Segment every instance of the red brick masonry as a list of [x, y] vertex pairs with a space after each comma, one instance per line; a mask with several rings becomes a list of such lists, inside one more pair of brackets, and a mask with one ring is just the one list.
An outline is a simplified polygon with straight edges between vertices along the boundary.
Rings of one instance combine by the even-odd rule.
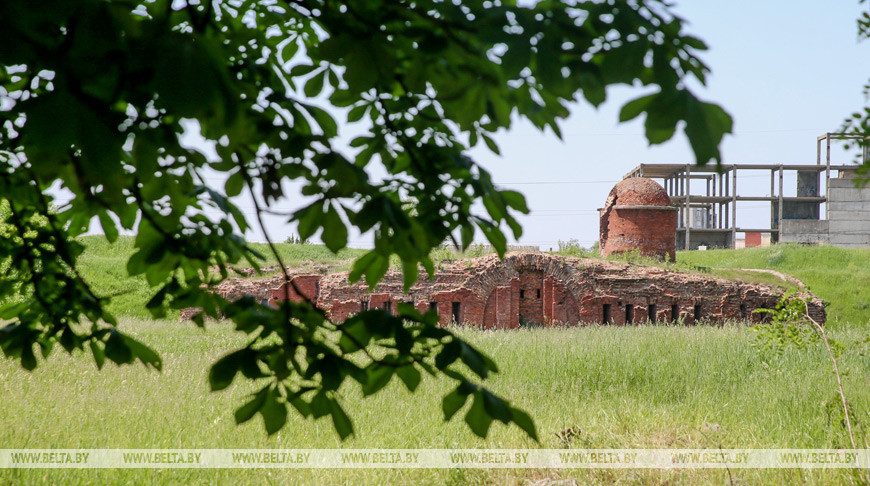
[[636, 251], [643, 255], [671, 261], [675, 261], [675, 233], [677, 221], [677, 208], [670, 206], [670, 200], [664, 188], [652, 179], [633, 177], [624, 180], [615, 185], [609, 194], [604, 207], [600, 210], [600, 252], [603, 257], [611, 254]]
[[[617, 325], [645, 322], [649, 320], [668, 321], [681, 318], [689, 324], [699, 320], [714, 323], [729, 319], [749, 319], [760, 322], [762, 316], [751, 312], [758, 308], [773, 308], [784, 292], [782, 288], [733, 280], [717, 279], [701, 273], [686, 273], [620, 262], [563, 257], [540, 253], [509, 253], [502, 262], [494, 255], [453, 263], [436, 272], [433, 278], [423, 277], [405, 294], [403, 290], [401, 273], [390, 271], [372, 291], [362, 282], [349, 285], [346, 273], [293, 276], [293, 282], [303, 296], [298, 295], [291, 285], [289, 292], [292, 300], [312, 299], [335, 320], [340, 321], [352, 314], [371, 308], [387, 308], [394, 313], [398, 302], [409, 302], [422, 312], [436, 308], [443, 324], [455, 321], [487, 328], [516, 328], [523, 322], [548, 326], [606, 322]], [[272, 304], [286, 297], [281, 276], [261, 280], [233, 279], [222, 283], [217, 292], [228, 298], [250, 295]], [[798, 296], [811, 298], [810, 311], [812, 317], [821, 322], [826, 321], [822, 301], [808, 292]], [[189, 318], [196, 310], [184, 310], [181, 318]]]

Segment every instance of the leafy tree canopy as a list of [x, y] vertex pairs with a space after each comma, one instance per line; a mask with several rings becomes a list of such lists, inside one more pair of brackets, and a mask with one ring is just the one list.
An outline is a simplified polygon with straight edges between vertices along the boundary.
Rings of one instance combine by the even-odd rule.
[[[862, 88], [866, 106], [853, 113], [845, 119], [839, 131], [852, 137], [844, 148], [856, 147], [864, 153], [856, 155], [855, 162], [865, 164], [858, 170], [865, 175], [868, 174], [870, 159], [870, 79]], [[864, 5], [865, 10], [860, 14], [857, 20], [857, 34], [859, 43], [870, 38], [870, 0], [859, 0], [859, 4]]]
[[[350, 278], [374, 285], [387, 272], [391, 254], [400, 258], [406, 287], [417, 281], [421, 269], [433, 273], [430, 251], [448, 238], [467, 246], [478, 230], [503, 254], [507, 231], [521, 235], [515, 214], [528, 211], [522, 194], [495, 187], [489, 174], [467, 156], [468, 149], [482, 143], [497, 154], [492, 134], [522, 118], [559, 136], [559, 121], [580, 96], [595, 107], [606, 100], [606, 87], [618, 84], [652, 88], [622, 108], [622, 122], [644, 115], [646, 136], [652, 145], [670, 139], [681, 126], [699, 163], [720, 162], [719, 143], [733, 122], [719, 106], [699, 100], [686, 86], [690, 79], [703, 85], [708, 69], [697, 55], [705, 43], [689, 35], [665, 2], [656, 0], [542, 1], [522, 7], [512, 1], [364, 0], [140, 0], [4, 0], [0, 8], [0, 194], [9, 201], [7, 221], [12, 230], [0, 232], [0, 296], [27, 295], [0, 308], [0, 349], [29, 370], [37, 366], [36, 349], [46, 357], [57, 343], [68, 352], [87, 349], [101, 368], [106, 360], [120, 364], [138, 361], [160, 370], [161, 358], [144, 344], [120, 332], [104, 305], [110, 296], [96, 295], [75, 269], [82, 246], [74, 240], [97, 218], [110, 241], [118, 236], [117, 226], [137, 230], [135, 250], [126, 267], [131, 275], [143, 274], [156, 293], [147, 306], [157, 318], [176, 308], [199, 307], [205, 316], [230, 318], [251, 342], [216, 362], [209, 373], [213, 390], [227, 388], [239, 373], [262, 386], [234, 415], [241, 423], [260, 413], [270, 434], [282, 428], [290, 406], [303, 416], [329, 416], [342, 439], [354, 430], [336, 392], [345, 381], [356, 382], [366, 394], [376, 393], [395, 377], [414, 392], [424, 373], [455, 380], [455, 389], [442, 399], [446, 420], [468, 405], [464, 418], [473, 432], [485, 437], [493, 420], [515, 424], [536, 438], [535, 426], [529, 416], [480, 384], [498, 368], [487, 356], [437, 324], [437, 317], [400, 304], [394, 317], [373, 309], [336, 324], [309, 303], [284, 302], [276, 309], [245, 299], [229, 302], [209, 291], [243, 258], [257, 267], [259, 255], [239, 236], [282, 196], [286, 181], [299, 181], [311, 203], [289, 216], [303, 241], [316, 233], [334, 251], [347, 246], [348, 225], [373, 235], [375, 248], [355, 262]], [[217, 161], [178, 141], [189, 119], [197, 121], [203, 137], [216, 143]], [[230, 199], [248, 188], [253, 195], [258, 217], [249, 222]], [[45, 189], [58, 184], [75, 194], [71, 202], [56, 209]], [[349, 150], [335, 148], [340, 127], [354, 127]], [[225, 176], [223, 187], [209, 186], [207, 173]], [[215, 208], [222, 216], [206, 216], [206, 208]]]

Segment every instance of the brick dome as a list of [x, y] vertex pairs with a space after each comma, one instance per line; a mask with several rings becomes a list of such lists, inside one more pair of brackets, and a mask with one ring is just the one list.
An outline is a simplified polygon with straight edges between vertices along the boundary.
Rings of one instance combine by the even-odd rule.
[[670, 200], [664, 188], [658, 183], [651, 179], [639, 177], [632, 177], [619, 182], [611, 191], [610, 196], [615, 196], [615, 206], [669, 206]]
[[651, 179], [637, 177], [623, 180], [611, 190], [605, 203], [605, 207], [600, 210], [600, 252], [603, 256], [636, 251], [643, 255], [671, 261], [675, 260], [675, 237], [677, 208], [670, 206], [670, 199], [663, 187]]

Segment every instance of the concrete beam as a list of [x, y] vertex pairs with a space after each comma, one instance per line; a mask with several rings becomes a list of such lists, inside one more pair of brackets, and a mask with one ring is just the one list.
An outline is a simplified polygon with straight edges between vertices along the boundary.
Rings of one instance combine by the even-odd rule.
[[841, 200], [839, 201], [831, 200], [828, 210], [831, 212], [842, 211], [853, 211], [870, 212], [870, 201], [859, 202], [857, 201], [849, 201], [845, 202]]
[[829, 235], [829, 241], [831, 245], [840, 246], [845, 244], [854, 245], [861, 245], [864, 247], [870, 247], [870, 234], [849, 234], [835, 233]]
[[870, 202], [870, 188], [859, 189], [854, 187], [849, 188], [831, 188], [829, 196], [829, 201], [834, 202], [842, 202], [853, 201]]
[[812, 220], [790, 219], [784, 219], [782, 223], [782, 230], [784, 235], [787, 233], [827, 233], [829, 230], [829, 222], [824, 220]]
[[870, 221], [870, 211], [844, 211], [840, 210], [836, 211], [831, 210], [829, 216], [831, 221]]
[[833, 219], [829, 221], [829, 231], [832, 235], [836, 233], [855, 233], [857, 232], [870, 234], [870, 219], [865, 214], [865, 219], [861, 220], [853, 220]]
[[[852, 189], [857, 188], [855, 183], [855, 179], [849, 178], [832, 178], [830, 181], [830, 189]], [[865, 189], [870, 190], [870, 186], [866, 186]]]
[[797, 243], [812, 244], [829, 243], [827, 233], [821, 234], [797, 233], [787, 234], [783, 233], [780, 241], [786, 243]]

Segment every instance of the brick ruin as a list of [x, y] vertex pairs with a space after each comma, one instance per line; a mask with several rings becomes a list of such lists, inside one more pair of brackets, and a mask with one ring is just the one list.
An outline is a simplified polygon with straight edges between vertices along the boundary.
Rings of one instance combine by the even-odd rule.
[[609, 194], [604, 207], [600, 209], [600, 254], [605, 257], [614, 253], [622, 253], [636, 251], [642, 255], [675, 262], [677, 208], [670, 205], [670, 199], [663, 187], [652, 179], [637, 177], [633, 177], [624, 180], [615, 185]]
[[[718, 323], [728, 319], [762, 320], [762, 315], [752, 313], [757, 308], [773, 308], [785, 290], [781, 288], [767, 285], [720, 279], [699, 273], [687, 273], [621, 262], [563, 257], [540, 253], [513, 253], [500, 260], [494, 255], [451, 263], [440, 270], [431, 278], [424, 275], [408, 292], [404, 293], [401, 272], [390, 271], [373, 290], [360, 281], [350, 285], [347, 272], [324, 275], [301, 274], [292, 277], [292, 285], [285, 289], [282, 276], [260, 279], [230, 279], [216, 289], [223, 297], [234, 298], [249, 295], [273, 305], [288, 295], [294, 300], [310, 299], [334, 320], [341, 321], [354, 313], [379, 307], [393, 313], [399, 302], [410, 302], [420, 311], [437, 310], [443, 325], [453, 321], [485, 328], [516, 328], [524, 324], [549, 326], [606, 323], [616, 325], [681, 319], [690, 324], [699, 321]], [[812, 294], [804, 293], [798, 297], [810, 297], [810, 315], [821, 323], [826, 319], [823, 303]], [[185, 310], [181, 318], [189, 318], [195, 310]]]

